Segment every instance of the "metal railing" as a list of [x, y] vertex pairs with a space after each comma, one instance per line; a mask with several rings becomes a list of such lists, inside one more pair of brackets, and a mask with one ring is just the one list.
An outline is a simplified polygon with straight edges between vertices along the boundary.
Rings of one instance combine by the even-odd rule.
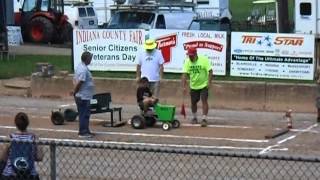
[[[130, 179], [134, 180], [141, 179], [189, 180], [214, 179], [225, 179], [264, 180], [268, 179], [272, 180], [279, 179], [284, 180], [319, 179], [320, 175], [320, 159], [315, 157], [301, 157], [266, 155], [261, 155], [249, 153], [197, 150], [177, 149], [161, 147], [150, 147], [133, 145], [127, 144], [121, 145], [104, 142], [91, 142], [63, 141], [59, 142], [55, 141], [39, 141], [38, 144], [42, 149], [45, 155], [42, 161], [36, 163], [36, 167], [41, 179], [60, 180], [83, 179]], [[0, 147], [3, 148], [5, 144], [9, 142], [7, 139], [0, 139], [1, 144]]]

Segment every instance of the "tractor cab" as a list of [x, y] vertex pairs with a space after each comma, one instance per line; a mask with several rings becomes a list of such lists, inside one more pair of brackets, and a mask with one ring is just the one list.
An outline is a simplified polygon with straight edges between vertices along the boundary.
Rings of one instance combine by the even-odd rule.
[[[24, 40], [39, 43], [46, 43], [54, 41], [60, 41], [67, 38], [67, 36], [70, 36], [70, 26], [67, 22], [67, 18], [64, 14], [64, 4], [63, 0], [25, 0], [20, 11], [20, 17], [16, 23], [20, 25], [21, 27]], [[71, 29], [72, 32], [72, 26]]]

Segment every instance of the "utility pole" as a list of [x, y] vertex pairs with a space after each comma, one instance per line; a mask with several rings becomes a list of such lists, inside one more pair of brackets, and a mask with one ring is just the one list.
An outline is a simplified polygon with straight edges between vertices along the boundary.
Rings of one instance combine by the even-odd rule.
[[290, 29], [289, 17], [288, 8], [288, 0], [277, 0], [277, 4], [278, 20], [277, 18], [278, 23], [277, 23], [279, 27], [278, 26], [279, 32], [280, 33], [289, 33]]
[[5, 32], [6, 26], [6, 14], [5, 1], [0, 1], [0, 30], [1, 34], [3, 32]]
[[1, 60], [4, 54], [5, 56], [8, 50], [7, 33], [7, 23], [6, 2], [8, 1], [0, 0], [0, 50]]

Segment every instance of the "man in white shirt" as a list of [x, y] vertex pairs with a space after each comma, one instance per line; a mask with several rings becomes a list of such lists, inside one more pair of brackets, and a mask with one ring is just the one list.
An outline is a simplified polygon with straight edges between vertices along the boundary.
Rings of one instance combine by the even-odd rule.
[[136, 70], [136, 77], [137, 81], [139, 81], [141, 77], [147, 77], [149, 81], [149, 86], [153, 95], [157, 98], [159, 97], [160, 87], [160, 80], [162, 79], [163, 75], [164, 65], [163, 67], [164, 61], [164, 59], [162, 54], [161, 51], [156, 48], [157, 47], [157, 43], [153, 40], [151, 39], [147, 39], [149, 40], [146, 40], [143, 47], [144, 47], [144, 51], [141, 51], [138, 57], [137, 65]]
[[79, 137], [84, 138], [89, 138], [93, 136], [93, 133], [91, 133], [89, 128], [90, 110], [90, 100], [92, 99], [94, 92], [94, 84], [91, 73], [88, 68], [87, 66], [91, 63], [92, 58], [92, 54], [89, 52], [83, 52], [82, 56], [81, 57], [81, 62], [77, 67], [75, 71], [73, 82], [74, 82], [74, 89], [72, 93], [74, 95], [79, 115]]

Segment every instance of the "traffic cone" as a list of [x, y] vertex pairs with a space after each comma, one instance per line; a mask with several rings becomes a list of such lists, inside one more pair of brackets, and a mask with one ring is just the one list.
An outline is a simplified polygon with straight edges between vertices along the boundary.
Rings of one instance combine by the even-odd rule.
[[289, 108], [286, 112], [284, 117], [286, 118], [287, 123], [287, 127], [288, 129], [292, 129], [293, 126], [292, 121], [292, 110], [290, 109]]

